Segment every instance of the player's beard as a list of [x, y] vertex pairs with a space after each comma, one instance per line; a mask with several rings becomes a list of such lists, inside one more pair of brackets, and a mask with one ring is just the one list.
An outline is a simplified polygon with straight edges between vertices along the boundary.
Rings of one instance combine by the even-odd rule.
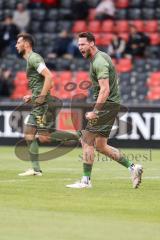
[[19, 56], [23, 58], [23, 57], [25, 54], [25, 50], [21, 50], [21, 52], [19, 52]]
[[91, 56], [90, 50], [89, 49], [86, 53], [86, 57], [88, 60]]

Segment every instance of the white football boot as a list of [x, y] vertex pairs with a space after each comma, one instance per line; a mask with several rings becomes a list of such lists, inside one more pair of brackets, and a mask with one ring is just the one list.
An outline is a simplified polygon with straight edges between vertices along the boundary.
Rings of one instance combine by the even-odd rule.
[[66, 187], [71, 188], [79, 189], [86, 188], [92, 188], [92, 185], [90, 180], [86, 181], [88, 182], [84, 181], [83, 176], [81, 180], [76, 182], [72, 184], [66, 185]]
[[137, 164], [135, 166], [134, 165], [130, 171], [131, 171], [131, 177], [133, 188], [138, 188], [141, 182], [142, 175], [143, 171], [143, 167], [141, 165]]
[[42, 172], [40, 171], [38, 171], [38, 172], [33, 169], [29, 169], [24, 172], [17, 175], [22, 176], [42, 176]]

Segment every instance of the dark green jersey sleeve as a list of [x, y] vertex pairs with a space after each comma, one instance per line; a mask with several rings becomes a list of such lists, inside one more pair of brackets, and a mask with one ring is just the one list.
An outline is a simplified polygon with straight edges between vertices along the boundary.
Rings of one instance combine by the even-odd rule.
[[42, 57], [38, 54], [35, 54], [31, 56], [29, 60], [30, 63], [33, 68], [34, 66], [35, 71], [36, 70], [40, 73], [45, 67], [45, 63]]
[[27, 66], [26, 70], [27, 72], [27, 76], [29, 80], [29, 87], [32, 91], [32, 94], [36, 96], [39, 95], [43, 87], [44, 81], [44, 77], [41, 73], [46, 66], [42, 57], [38, 54], [34, 52], [32, 52], [29, 57], [27, 61]]

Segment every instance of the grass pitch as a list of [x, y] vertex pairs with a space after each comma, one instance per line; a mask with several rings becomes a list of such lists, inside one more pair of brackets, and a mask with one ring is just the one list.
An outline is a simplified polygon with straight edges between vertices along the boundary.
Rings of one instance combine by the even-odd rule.
[[[130, 156], [134, 156], [137, 162], [137, 156], [141, 156], [141, 160], [144, 167], [144, 176], [142, 186], [138, 189], [132, 189], [128, 171], [123, 167], [112, 161], [106, 161], [102, 157], [98, 158], [94, 165], [92, 177], [93, 189], [71, 189], [65, 188], [65, 185], [71, 183], [80, 178], [82, 171], [82, 164], [80, 160], [81, 149], [76, 149], [66, 155], [51, 161], [42, 162], [41, 165], [44, 172], [43, 177], [18, 177], [17, 174], [30, 166], [29, 162], [24, 162], [16, 158], [14, 154], [14, 147], [0, 147], [0, 154], [0, 240], [84, 240], [160, 240], [160, 151], [152, 149], [151, 153], [147, 150], [128, 150], [124, 151]], [[148, 156], [143, 158], [142, 156]]]

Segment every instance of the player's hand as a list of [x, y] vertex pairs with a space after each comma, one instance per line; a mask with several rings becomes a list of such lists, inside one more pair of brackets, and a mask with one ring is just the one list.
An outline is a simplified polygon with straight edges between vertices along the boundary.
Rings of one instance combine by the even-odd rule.
[[94, 112], [87, 112], [85, 115], [86, 119], [89, 120], [97, 119], [98, 117], [96, 113]]
[[37, 104], [43, 104], [45, 100], [46, 95], [45, 97], [45, 95], [40, 95], [36, 97], [35, 102]]
[[27, 103], [30, 101], [31, 101], [32, 96], [30, 95], [26, 95], [23, 97], [23, 101]]

